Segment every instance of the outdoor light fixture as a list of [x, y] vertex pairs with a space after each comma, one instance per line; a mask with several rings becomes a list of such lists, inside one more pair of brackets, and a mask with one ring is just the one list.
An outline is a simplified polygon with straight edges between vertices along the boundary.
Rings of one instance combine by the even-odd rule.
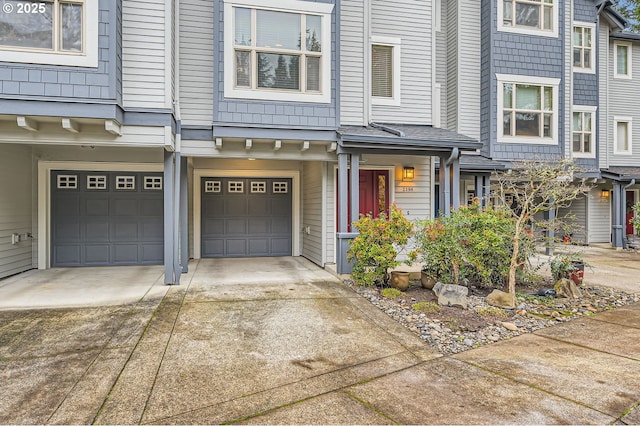
[[403, 167], [403, 180], [406, 181], [411, 181], [414, 179], [415, 175], [415, 171], [414, 167]]
[[604, 198], [608, 198], [610, 195], [610, 190], [606, 189], [602, 189], [601, 194], [602, 197]]

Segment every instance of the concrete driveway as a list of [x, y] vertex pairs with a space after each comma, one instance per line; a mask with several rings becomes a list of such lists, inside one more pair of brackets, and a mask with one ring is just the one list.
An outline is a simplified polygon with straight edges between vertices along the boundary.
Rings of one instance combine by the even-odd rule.
[[637, 338], [640, 327], [640, 305], [608, 312], [449, 357], [441, 357], [415, 336], [327, 273], [300, 257], [254, 260], [208, 260], [193, 262], [181, 286], [169, 287], [162, 296], [151, 292], [134, 303], [110, 306], [37, 310], [6, 310], [0, 312], [0, 423], [124, 424], [137, 423], [188, 424], [248, 423], [269, 424], [463, 424], [494, 423], [531, 424], [640, 422], [640, 343]]

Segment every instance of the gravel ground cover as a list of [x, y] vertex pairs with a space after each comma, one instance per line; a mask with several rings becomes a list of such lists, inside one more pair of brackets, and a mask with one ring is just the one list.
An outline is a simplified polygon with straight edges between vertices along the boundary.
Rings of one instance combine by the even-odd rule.
[[580, 287], [582, 298], [575, 299], [535, 296], [538, 288], [529, 287], [517, 289], [517, 307], [513, 310], [496, 308], [487, 304], [485, 297], [493, 289], [470, 286], [467, 309], [455, 307], [437, 306], [437, 298], [433, 292], [420, 286], [419, 281], [415, 281], [402, 295], [394, 299], [382, 296], [380, 288], [356, 286], [351, 280], [345, 280], [346, 284], [367, 300], [414, 333], [441, 353], [446, 355], [458, 353], [554, 325], [640, 301], [640, 293], [629, 293], [615, 289], [588, 285]]

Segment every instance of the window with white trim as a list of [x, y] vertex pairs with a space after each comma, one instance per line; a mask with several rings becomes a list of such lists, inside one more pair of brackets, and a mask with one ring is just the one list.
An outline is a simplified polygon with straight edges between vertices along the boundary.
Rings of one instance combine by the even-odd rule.
[[498, 30], [504, 31], [543, 36], [557, 37], [558, 33], [559, 5], [557, 0], [498, 0]]
[[288, 182], [273, 182], [272, 189], [273, 193], [287, 193], [288, 191]]
[[162, 181], [163, 183], [163, 178], [160, 176], [145, 176], [144, 179], [144, 186], [143, 186], [145, 190], [162, 190], [163, 186]]
[[595, 25], [590, 23], [576, 23], [573, 27], [573, 69], [577, 72], [582, 72], [595, 73], [595, 54], [594, 43]]
[[498, 83], [498, 142], [550, 144], [558, 144], [558, 88], [560, 80], [555, 79], [514, 75], [497, 75]]
[[251, 184], [251, 193], [266, 193], [266, 182], [264, 181], [252, 181]]
[[221, 181], [205, 181], [205, 192], [208, 193], [220, 193], [221, 191]]
[[596, 106], [573, 106], [572, 129], [572, 152], [574, 158], [595, 158], [596, 141], [595, 132]]
[[116, 189], [119, 190], [135, 190], [135, 176], [116, 176]]
[[244, 182], [242, 181], [229, 181], [228, 184], [228, 192], [231, 193], [243, 193], [244, 191]]
[[98, 1], [78, 0], [4, 0], [0, 17], [0, 61], [41, 63], [45, 64], [96, 67], [98, 63]]
[[632, 79], [632, 44], [627, 42], [614, 41], [614, 77], [617, 78]]
[[225, 0], [225, 15], [232, 18], [225, 22], [225, 96], [230, 97], [291, 101], [330, 102], [331, 76], [331, 13], [333, 5], [295, 0], [272, 2], [265, 0]]
[[379, 105], [400, 105], [400, 76], [401, 46], [401, 39], [396, 38], [372, 36], [371, 55], [371, 87], [372, 103]]
[[78, 187], [78, 177], [75, 175], [57, 175], [57, 188], [60, 189], [77, 189]]
[[614, 116], [614, 154], [621, 155], [632, 155], [632, 118], [628, 117]]
[[87, 178], [87, 189], [98, 190], [103, 190], [107, 189], [107, 177], [104, 175], [89, 175], [85, 178]]

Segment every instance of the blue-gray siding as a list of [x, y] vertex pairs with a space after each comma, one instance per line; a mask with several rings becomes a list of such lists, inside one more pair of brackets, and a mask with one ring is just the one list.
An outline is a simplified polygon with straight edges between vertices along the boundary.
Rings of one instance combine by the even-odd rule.
[[[224, 0], [217, 0], [215, 4], [215, 22], [217, 26], [216, 34], [218, 38], [218, 42], [214, 44], [214, 74], [216, 81], [214, 88], [214, 122], [229, 125], [240, 125], [255, 124], [270, 127], [316, 128], [321, 129], [334, 128], [338, 126], [336, 95], [337, 56], [336, 31], [336, 8], [332, 14], [331, 71], [331, 102], [327, 104], [317, 103], [301, 103], [224, 98], [224, 70], [222, 65], [224, 60], [224, 28], [223, 24], [224, 14]], [[332, 0], [317, 0], [318, 3], [336, 3]]]

